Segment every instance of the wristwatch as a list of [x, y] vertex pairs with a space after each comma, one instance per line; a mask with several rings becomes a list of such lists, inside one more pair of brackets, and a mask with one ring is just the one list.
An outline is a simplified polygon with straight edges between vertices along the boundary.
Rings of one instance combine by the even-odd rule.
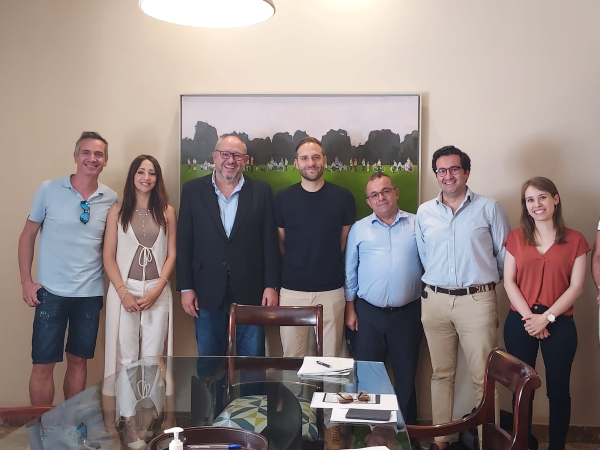
[[546, 318], [550, 323], [554, 323], [556, 319], [555, 315], [549, 310], [548, 309], [545, 313]]

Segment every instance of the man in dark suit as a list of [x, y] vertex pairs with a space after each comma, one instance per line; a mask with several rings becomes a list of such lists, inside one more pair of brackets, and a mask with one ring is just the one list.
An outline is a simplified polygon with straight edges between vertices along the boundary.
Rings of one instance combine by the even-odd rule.
[[[266, 182], [242, 176], [242, 171], [248, 160], [246, 145], [236, 136], [223, 136], [217, 143], [213, 152], [215, 168], [213, 174], [187, 182], [182, 190], [177, 245], [177, 289], [182, 292], [182, 305], [186, 313], [194, 318], [199, 356], [215, 356], [224, 355], [226, 350], [229, 307], [231, 303], [276, 306], [278, 302], [278, 267], [279, 263], [278, 242], [271, 189]], [[264, 327], [238, 325], [236, 331], [236, 347], [238, 356], [265, 356]]]

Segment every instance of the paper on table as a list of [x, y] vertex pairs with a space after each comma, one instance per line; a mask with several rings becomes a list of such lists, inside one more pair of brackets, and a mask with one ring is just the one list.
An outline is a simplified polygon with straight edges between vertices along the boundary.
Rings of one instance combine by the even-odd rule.
[[396, 394], [379, 394], [380, 398], [380, 403], [363, 403], [359, 402], [347, 403], [340, 403], [326, 402], [325, 399], [326, 393], [320, 392], [314, 392], [310, 407], [312, 408], [335, 409], [346, 409], [350, 408], [357, 409], [387, 410], [391, 411], [395, 411], [399, 410]]
[[349, 358], [325, 357], [308, 357], [304, 357], [303, 363], [298, 372], [299, 376], [308, 375], [348, 375], [352, 372], [354, 365], [354, 360]]
[[330, 422], [347, 423], [397, 423], [397, 411], [391, 411], [390, 421], [363, 420], [359, 419], [346, 419], [346, 415], [349, 409], [336, 408], [332, 410]]

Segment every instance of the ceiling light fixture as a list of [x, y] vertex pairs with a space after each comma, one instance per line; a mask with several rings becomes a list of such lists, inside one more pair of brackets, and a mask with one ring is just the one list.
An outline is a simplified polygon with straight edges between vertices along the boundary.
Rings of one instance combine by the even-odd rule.
[[160, 20], [180, 25], [199, 27], [222, 28], [242, 27], [264, 22], [274, 15], [275, 9], [272, 0], [139, 0], [139, 7], [145, 14]]

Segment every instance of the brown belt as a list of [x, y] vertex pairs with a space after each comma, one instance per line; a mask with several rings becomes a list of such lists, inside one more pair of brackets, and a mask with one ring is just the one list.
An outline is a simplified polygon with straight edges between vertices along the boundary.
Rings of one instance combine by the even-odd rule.
[[435, 286], [427, 285], [431, 290], [437, 293], [441, 293], [453, 296], [458, 296], [471, 295], [477, 293], [490, 291], [495, 289], [496, 284], [494, 282], [482, 285], [465, 287], [466, 288], [449, 289]]

